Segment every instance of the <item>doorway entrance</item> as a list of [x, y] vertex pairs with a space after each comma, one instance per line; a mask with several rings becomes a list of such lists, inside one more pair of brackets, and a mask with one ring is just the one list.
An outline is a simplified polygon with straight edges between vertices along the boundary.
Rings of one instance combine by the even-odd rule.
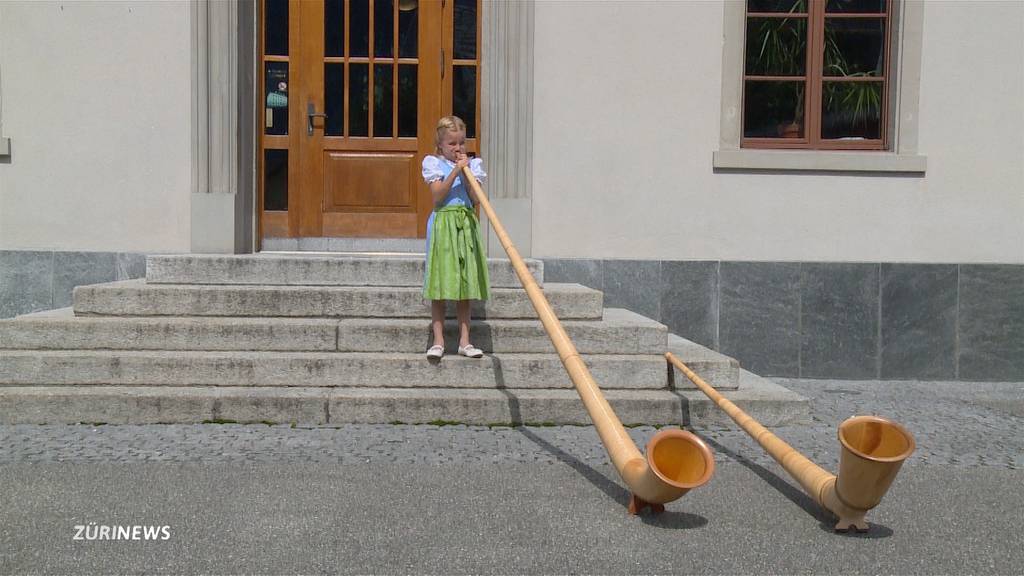
[[467, 148], [475, 154], [479, 149], [480, 32], [481, 0], [261, 0], [259, 17], [261, 68], [259, 83], [261, 131], [258, 153], [260, 237], [331, 237], [406, 238], [425, 237], [426, 220], [432, 208], [429, 192], [419, 175], [423, 156], [434, 152], [434, 131], [438, 117], [455, 113], [467, 123]]

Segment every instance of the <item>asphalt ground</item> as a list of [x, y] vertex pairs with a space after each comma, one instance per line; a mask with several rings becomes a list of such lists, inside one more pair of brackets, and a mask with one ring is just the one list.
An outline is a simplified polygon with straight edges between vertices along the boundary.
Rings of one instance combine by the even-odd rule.
[[[283, 426], [202, 425], [190, 426], [0, 426], [0, 573], [468, 573], [933, 574], [1024, 574], [1024, 538], [1019, 527], [1024, 514], [1024, 383], [776, 381], [812, 399], [813, 424], [772, 430], [825, 469], [837, 470], [836, 424], [853, 414], [879, 414], [900, 422], [916, 435], [917, 447], [882, 503], [867, 516], [873, 527], [865, 534], [835, 534], [830, 520], [758, 446], [739, 429], [693, 429], [714, 447], [718, 468], [711, 482], [668, 505], [664, 515], [626, 515], [627, 493], [591, 427], [499, 428], [455, 426], [352, 426], [306, 429]], [[77, 526], [167, 526], [164, 540], [76, 539]], [[637, 427], [630, 432], [641, 446], [656, 430]]]

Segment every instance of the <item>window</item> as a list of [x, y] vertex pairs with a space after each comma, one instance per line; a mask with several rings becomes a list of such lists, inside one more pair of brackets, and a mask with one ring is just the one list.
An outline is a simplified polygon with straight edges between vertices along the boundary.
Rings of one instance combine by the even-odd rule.
[[742, 148], [781, 148], [882, 150], [888, 148], [888, 135], [891, 19], [889, 0], [746, 0], [742, 119]]
[[[924, 0], [886, 0], [888, 26], [884, 39], [887, 44], [889, 69], [885, 71], [885, 90], [880, 117], [881, 138], [874, 149], [855, 149], [859, 147], [869, 148], [863, 136], [849, 136], [858, 140], [828, 138], [824, 141], [837, 146], [824, 149], [811, 147], [809, 134], [821, 134], [807, 127], [800, 139], [779, 138], [777, 130], [773, 138], [762, 137], [759, 142], [770, 145], [757, 146], [752, 138], [744, 138], [743, 110], [746, 69], [745, 40], [748, 16], [747, 0], [723, 1], [723, 36], [720, 133], [718, 149], [712, 155], [713, 169], [730, 171], [808, 171], [925, 174], [928, 158], [917, 153]], [[805, 9], [804, 26], [811, 26], [819, 7], [823, 34], [825, 14], [823, 0], [810, 0]], [[792, 0], [780, 0], [773, 3], [785, 6], [774, 11], [784, 17], [796, 2]], [[811, 118], [805, 97], [803, 118]], [[810, 83], [806, 78], [802, 84], [806, 95]], [[783, 81], [799, 80], [788, 76]], [[763, 2], [759, 4], [771, 6], [773, 2]], [[857, 13], [845, 12], [848, 18]], [[819, 104], [816, 113], [820, 117], [821, 109]], [[805, 70], [811, 70], [805, 60]]]

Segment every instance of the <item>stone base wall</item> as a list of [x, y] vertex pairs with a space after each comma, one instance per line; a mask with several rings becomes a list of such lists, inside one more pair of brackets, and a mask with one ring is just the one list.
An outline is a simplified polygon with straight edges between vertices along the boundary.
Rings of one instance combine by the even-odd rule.
[[606, 307], [624, 307], [666, 324], [671, 331], [739, 360], [743, 367], [759, 375], [802, 378], [1024, 381], [1024, 265], [781, 262], [544, 259], [546, 282], [578, 282], [604, 292]]
[[12, 251], [0, 251], [0, 319], [37, 311], [66, 307], [72, 305], [72, 291], [75, 286], [145, 277], [146, 267], [145, 254], [121, 252]]
[[[998, 381], [1024, 381], [1024, 265], [693, 261], [587, 259], [544, 259], [547, 282], [577, 282], [604, 292], [605, 306], [626, 308], [666, 324], [672, 332], [738, 359], [744, 368], [764, 376], [809, 378]], [[74, 286], [145, 277], [145, 254], [116, 252], [0, 251], [0, 318], [71, 305]]]

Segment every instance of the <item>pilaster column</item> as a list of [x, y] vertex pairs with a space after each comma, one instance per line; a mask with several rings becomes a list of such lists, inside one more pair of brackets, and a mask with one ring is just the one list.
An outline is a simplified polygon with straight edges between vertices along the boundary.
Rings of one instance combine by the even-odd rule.
[[[483, 5], [483, 73], [481, 91], [483, 124], [481, 148], [488, 174], [487, 191], [506, 229], [522, 255], [527, 256], [531, 253], [532, 237], [533, 109], [534, 21], [534, 2], [527, 0], [484, 0]], [[504, 253], [494, 234], [488, 234], [489, 254], [497, 257]]]
[[255, 15], [253, 1], [231, 2], [213, 0], [193, 0], [191, 4], [192, 34], [192, 145], [191, 248], [193, 252], [252, 252], [252, 180], [253, 152], [250, 148], [252, 129], [252, 72], [239, 62], [251, 67], [255, 53], [253, 44]]

